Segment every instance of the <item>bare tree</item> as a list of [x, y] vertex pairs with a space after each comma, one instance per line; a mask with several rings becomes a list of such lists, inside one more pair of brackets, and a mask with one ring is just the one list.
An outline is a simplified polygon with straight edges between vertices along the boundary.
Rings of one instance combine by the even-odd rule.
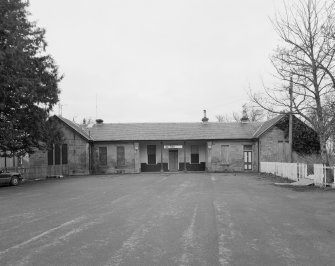
[[266, 116], [266, 114], [265, 110], [251, 106], [253, 107], [248, 107], [247, 112], [249, 119], [253, 122], [257, 122], [265, 120]]
[[90, 117], [86, 118], [83, 118], [82, 124], [81, 122], [80, 125], [81, 126], [85, 128], [90, 127], [93, 125], [94, 125], [94, 120]]
[[335, 0], [329, 0], [322, 1], [316, 0], [300, 0], [292, 2], [289, 6], [285, 1], [285, 11], [275, 17], [272, 23], [282, 42], [275, 52], [271, 59], [273, 65], [280, 85], [273, 88], [264, 87], [265, 93], [261, 94], [250, 93], [253, 101], [266, 110], [273, 112], [287, 112], [290, 105], [289, 85], [291, 81], [292, 95], [292, 113], [298, 115], [311, 125], [315, 129], [319, 136], [322, 159], [323, 163], [327, 163], [326, 142], [330, 135], [335, 121], [334, 111], [335, 75]]
[[220, 123], [227, 122], [241, 122], [241, 119], [244, 113], [247, 116], [251, 122], [257, 122], [265, 120], [266, 116], [266, 110], [262, 109], [257, 106], [255, 106], [251, 103], [247, 103], [242, 106], [242, 113], [234, 112], [230, 115], [224, 114], [226, 115], [216, 115], [217, 122], [222, 122]]
[[222, 123], [233, 122], [233, 120], [230, 116], [226, 115], [223, 115], [219, 114], [215, 116], [217, 120], [217, 122]]
[[224, 116], [219, 114], [214, 117], [218, 120], [216, 121], [220, 123], [224, 122]]
[[[266, 110], [263, 109], [258, 106], [256, 106], [252, 103], [247, 103], [242, 106], [242, 116], [247, 116], [251, 122], [255, 122], [264, 121], [266, 117]], [[233, 114], [235, 120], [240, 122], [241, 116], [236, 113]]]
[[242, 117], [238, 112], [234, 112], [232, 113], [233, 121], [236, 122], [240, 122], [241, 121], [241, 117]]

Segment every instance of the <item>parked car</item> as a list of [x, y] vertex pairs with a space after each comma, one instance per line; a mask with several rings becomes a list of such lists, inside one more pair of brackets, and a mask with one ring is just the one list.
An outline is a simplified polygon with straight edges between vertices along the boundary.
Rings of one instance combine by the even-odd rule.
[[9, 171], [5, 169], [1, 170], [0, 171], [0, 184], [9, 184], [13, 186], [19, 185], [23, 178], [21, 174], [17, 172]]

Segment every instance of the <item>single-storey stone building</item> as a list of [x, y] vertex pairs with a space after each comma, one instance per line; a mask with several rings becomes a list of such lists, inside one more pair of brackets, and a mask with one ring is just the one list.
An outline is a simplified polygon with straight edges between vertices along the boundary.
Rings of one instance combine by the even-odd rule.
[[48, 151], [38, 151], [30, 155], [29, 164], [30, 170], [30, 174], [34, 176], [43, 175], [43, 176], [62, 175], [85, 175], [91, 173], [91, 157], [92, 139], [84, 128], [71, 121], [60, 116], [54, 116], [53, 119], [58, 122], [60, 128], [63, 133], [64, 142], [60, 145], [53, 145], [53, 149]]
[[227, 123], [209, 122], [206, 116], [198, 123], [105, 123], [99, 118], [91, 128], [85, 128], [61, 116], [55, 116], [64, 132], [64, 145], [54, 145], [54, 149], [47, 152], [38, 152], [30, 157], [31, 166], [42, 165], [48, 165], [62, 174], [69, 175], [83, 174], [132, 173], [149, 172], [202, 171], [216, 172], [233, 171], [259, 171], [260, 161], [276, 161], [283, 162], [288, 161], [289, 150], [288, 141], [283, 131], [275, 125], [283, 119], [284, 115], [280, 115], [265, 122], [250, 122], [245, 118], [239, 123]]

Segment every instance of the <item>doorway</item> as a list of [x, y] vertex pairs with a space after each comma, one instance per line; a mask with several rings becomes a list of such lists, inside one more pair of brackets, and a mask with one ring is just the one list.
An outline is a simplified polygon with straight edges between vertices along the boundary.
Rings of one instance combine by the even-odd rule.
[[252, 151], [244, 151], [244, 170], [252, 170]]
[[169, 171], [178, 171], [178, 150], [169, 150]]

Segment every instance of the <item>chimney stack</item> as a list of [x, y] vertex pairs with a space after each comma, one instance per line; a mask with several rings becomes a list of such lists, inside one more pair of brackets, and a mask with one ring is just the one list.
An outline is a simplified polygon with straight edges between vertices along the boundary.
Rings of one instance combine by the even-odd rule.
[[203, 116], [202, 121], [204, 123], [206, 123], [210, 120], [206, 117], [206, 110], [203, 110], [204, 114], [204, 118]]
[[240, 119], [241, 123], [243, 123], [244, 124], [249, 122], [250, 121], [246, 110], [245, 108], [243, 109], [242, 118]]
[[96, 119], [96, 124], [98, 125], [102, 125], [103, 124], [103, 120], [101, 119]]

